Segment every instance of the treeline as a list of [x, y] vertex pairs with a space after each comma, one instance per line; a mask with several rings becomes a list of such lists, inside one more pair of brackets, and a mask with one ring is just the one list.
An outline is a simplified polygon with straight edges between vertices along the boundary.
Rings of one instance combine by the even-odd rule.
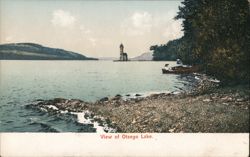
[[[166, 46], [173, 42], [177, 43], [175, 48], [170, 48], [173, 50], [178, 50], [170, 53], [175, 53], [176, 57], [180, 57], [185, 64], [199, 64], [205, 72], [216, 77], [226, 83], [232, 82], [237, 83], [249, 83], [250, 75], [249, 69], [250, 65], [250, 15], [249, 2], [246, 0], [184, 0], [179, 8], [179, 11], [175, 19], [183, 19], [183, 26], [184, 36], [180, 39], [169, 42]], [[154, 59], [159, 61], [158, 57], [160, 53], [155, 48]], [[163, 52], [167, 53], [168, 51]]]
[[161, 45], [160, 46], [156, 45], [150, 47], [150, 50], [153, 50], [153, 60], [158, 61], [164, 61], [162, 60], [169, 61], [175, 61], [178, 59], [180, 59], [184, 60], [185, 64], [192, 64], [191, 60], [190, 59], [190, 54], [191, 54], [190, 50], [187, 50], [188, 44], [185, 40], [185, 39], [183, 36], [182, 38], [170, 41], [167, 44]]
[[158, 46], [158, 45], [151, 46], [150, 49], [150, 50], [154, 50], [153, 53], [153, 60], [160, 61], [165, 60], [172, 61], [177, 59], [178, 57], [179, 52], [180, 50], [179, 45], [181, 45], [180, 40], [178, 39], [170, 41], [167, 44]]

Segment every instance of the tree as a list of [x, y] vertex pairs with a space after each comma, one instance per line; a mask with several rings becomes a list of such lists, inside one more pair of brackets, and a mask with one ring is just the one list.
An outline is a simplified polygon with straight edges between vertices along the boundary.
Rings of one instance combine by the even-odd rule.
[[246, 0], [222, 0], [218, 1], [212, 0], [184, 0], [179, 8], [178, 14], [174, 19], [183, 19], [183, 28], [184, 33], [182, 49], [184, 52], [182, 55], [184, 62], [193, 62], [193, 64], [202, 64], [204, 71], [211, 75], [213, 75], [225, 82], [248, 82], [250, 77], [248, 68], [250, 64], [249, 53], [250, 34], [249, 30], [250, 26], [250, 19], [249, 2]]

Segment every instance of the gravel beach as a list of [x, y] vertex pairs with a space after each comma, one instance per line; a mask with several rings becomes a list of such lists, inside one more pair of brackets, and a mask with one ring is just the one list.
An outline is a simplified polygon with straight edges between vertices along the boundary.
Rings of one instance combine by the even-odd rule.
[[89, 115], [85, 115], [85, 118], [91, 117], [93, 121], [98, 121], [101, 126], [105, 126], [116, 129], [116, 132], [133, 133], [141, 132], [142, 133], [148, 132], [153, 133], [196, 133], [200, 132], [205, 133], [249, 133], [249, 97], [250, 91], [248, 87], [239, 86], [235, 87], [214, 87], [209, 84], [209, 88], [201, 87], [207, 84], [203, 82], [193, 91], [188, 93], [184, 92], [179, 94], [171, 93], [152, 94], [152, 95], [145, 97], [140, 97], [129, 99], [123, 99], [121, 95], [110, 98], [106, 97], [94, 103], [85, 102], [80, 100], [71, 100], [59, 98], [52, 100], [41, 101], [37, 104], [32, 104], [32, 106], [46, 108], [48, 112], [63, 113], [68, 112], [79, 112], [88, 111]]
[[249, 132], [249, 91], [240, 89], [218, 89], [217, 91], [207, 94], [197, 95], [181, 94], [177, 95], [169, 94], [157, 94], [144, 98], [140, 98], [128, 101], [118, 100], [112, 100], [100, 103], [99, 102], [89, 106], [89, 109], [93, 112], [108, 118], [118, 126], [122, 132], [186, 132], [193, 133], [191, 132], [215, 133], [213, 132], [222, 133]]

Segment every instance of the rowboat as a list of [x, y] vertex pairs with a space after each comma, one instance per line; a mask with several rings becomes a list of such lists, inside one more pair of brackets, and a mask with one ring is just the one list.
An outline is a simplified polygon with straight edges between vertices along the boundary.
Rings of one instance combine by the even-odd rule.
[[199, 70], [198, 66], [188, 66], [183, 65], [179, 66], [170, 67], [166, 66], [168, 67], [165, 66], [163, 69], [162, 67], [162, 73], [165, 74], [186, 74], [196, 72]]

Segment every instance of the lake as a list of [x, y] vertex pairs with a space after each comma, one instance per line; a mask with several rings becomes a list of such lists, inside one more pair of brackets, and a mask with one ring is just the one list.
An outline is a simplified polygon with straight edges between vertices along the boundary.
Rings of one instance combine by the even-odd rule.
[[43, 132], [56, 130], [60, 132], [77, 132], [82, 130], [73, 117], [68, 115], [54, 115], [34, 110], [26, 109], [25, 105], [33, 102], [38, 99], [50, 99], [57, 98], [80, 99], [93, 102], [104, 97], [112, 97], [119, 94], [125, 97], [126, 94], [134, 95], [138, 93], [143, 95], [154, 92], [179, 91], [180, 88], [187, 89], [190, 82], [186, 77], [182, 77], [178, 75], [167, 74], [162, 74], [161, 68], [167, 63], [174, 66], [176, 62], [160, 62], [142, 61], [124, 62], [102, 61], [0, 61], [0, 132]]

